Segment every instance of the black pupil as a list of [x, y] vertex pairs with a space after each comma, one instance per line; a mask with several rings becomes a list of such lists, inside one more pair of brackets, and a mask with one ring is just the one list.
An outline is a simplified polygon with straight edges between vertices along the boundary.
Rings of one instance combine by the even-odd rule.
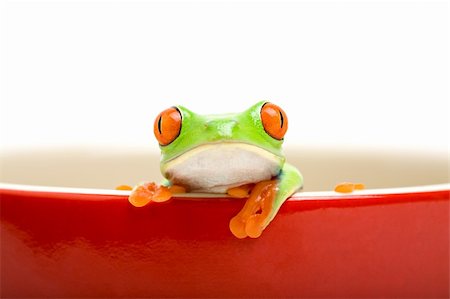
[[283, 115], [281, 111], [279, 111], [281, 123], [281, 128], [283, 128], [284, 120]]
[[158, 122], [158, 130], [160, 134], [162, 134], [161, 125], [162, 120], [162, 116], [160, 116]]

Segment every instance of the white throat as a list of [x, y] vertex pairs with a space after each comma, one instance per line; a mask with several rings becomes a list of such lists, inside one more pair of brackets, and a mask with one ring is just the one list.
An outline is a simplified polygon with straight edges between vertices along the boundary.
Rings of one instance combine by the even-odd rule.
[[284, 161], [284, 157], [280, 157], [259, 147], [253, 145], [242, 143], [219, 143], [215, 144], [208, 144], [197, 147], [168, 162], [163, 166], [162, 171], [163, 175], [175, 184], [186, 186], [193, 192], [226, 193], [227, 189], [249, 183], [253, 183], [270, 179], [278, 174]]

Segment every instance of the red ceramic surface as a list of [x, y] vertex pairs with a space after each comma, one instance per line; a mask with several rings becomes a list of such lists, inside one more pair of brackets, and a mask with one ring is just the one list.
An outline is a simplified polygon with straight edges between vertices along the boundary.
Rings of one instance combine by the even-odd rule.
[[124, 195], [104, 195], [1, 189], [1, 297], [266, 297], [360, 298], [364, 297], [435, 298], [449, 296], [449, 190], [447, 184], [439, 189], [418, 192], [406, 191], [398, 194], [330, 195], [320, 197], [296, 196], [285, 203], [276, 218], [259, 239], [235, 239], [228, 229], [228, 222], [242, 207], [244, 201], [217, 199], [187, 200], [176, 199], [164, 204], [154, 204], [141, 208], [132, 207]]

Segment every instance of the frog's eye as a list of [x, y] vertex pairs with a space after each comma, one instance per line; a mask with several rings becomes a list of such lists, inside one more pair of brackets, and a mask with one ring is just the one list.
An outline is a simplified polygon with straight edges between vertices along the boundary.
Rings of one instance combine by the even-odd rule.
[[282, 140], [287, 130], [288, 126], [288, 121], [287, 117], [285, 113], [281, 108], [274, 104], [268, 102], [263, 105], [260, 112], [261, 116], [261, 120], [264, 128], [267, 133], [272, 137], [279, 140]]
[[160, 145], [168, 145], [176, 139], [180, 133], [181, 129], [182, 117], [180, 111], [175, 107], [171, 107], [161, 112], [156, 118], [154, 124], [154, 134]]

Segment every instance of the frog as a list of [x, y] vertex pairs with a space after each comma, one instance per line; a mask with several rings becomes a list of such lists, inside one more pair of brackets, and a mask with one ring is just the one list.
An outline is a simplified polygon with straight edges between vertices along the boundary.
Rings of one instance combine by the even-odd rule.
[[230, 197], [247, 198], [241, 211], [230, 220], [229, 227], [232, 234], [238, 238], [258, 238], [276, 216], [283, 203], [293, 194], [303, 187], [303, 176], [296, 167], [286, 162], [282, 147], [288, 127], [288, 119], [285, 111], [275, 104], [268, 101], [260, 101], [242, 112], [206, 115], [200, 115], [180, 105], [167, 108], [156, 116], [153, 126], [153, 131], [161, 152], [160, 167], [161, 173], [165, 179], [159, 186], [154, 183], [142, 183], [133, 188], [129, 197], [130, 204], [140, 208], [151, 202], [165, 202], [172, 198], [174, 194], [188, 192], [225, 194]]

